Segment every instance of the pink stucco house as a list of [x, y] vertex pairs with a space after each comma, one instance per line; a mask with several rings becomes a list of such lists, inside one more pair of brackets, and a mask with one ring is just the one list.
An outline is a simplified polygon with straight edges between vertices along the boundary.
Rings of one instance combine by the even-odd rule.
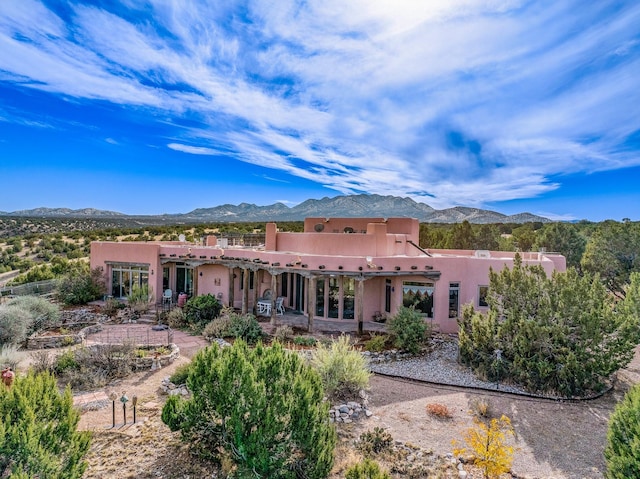
[[[315, 320], [350, 321], [361, 331], [364, 323], [392, 316], [401, 305], [414, 304], [435, 328], [446, 333], [455, 333], [463, 304], [470, 303], [480, 310], [485, 307], [484, 298], [487, 290], [489, 269], [499, 270], [506, 266], [512, 267], [515, 253], [510, 252], [424, 249], [419, 246], [419, 221], [409, 218], [306, 218], [303, 233], [279, 232], [275, 223], [267, 223], [264, 244], [254, 247], [229, 245], [228, 238], [209, 236], [197, 244], [184, 242], [92, 242], [91, 247], [91, 267], [104, 269], [110, 294], [116, 297], [126, 297], [134, 284], [148, 284], [159, 302], [165, 290], [170, 290], [171, 301], [176, 301], [181, 293], [188, 295], [213, 294], [224, 304], [245, 312], [266, 311], [273, 319], [284, 310], [278, 307], [278, 297], [285, 310], [305, 315], [311, 328]], [[559, 254], [538, 253], [520, 253], [524, 264], [540, 264], [549, 275], [554, 270], [565, 271], [565, 258]]]

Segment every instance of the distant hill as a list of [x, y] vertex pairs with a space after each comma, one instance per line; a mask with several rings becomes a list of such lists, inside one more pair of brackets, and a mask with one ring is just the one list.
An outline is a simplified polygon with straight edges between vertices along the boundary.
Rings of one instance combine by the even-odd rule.
[[420, 222], [441, 223], [458, 223], [465, 220], [476, 224], [501, 223], [550, 222], [548, 218], [537, 216], [530, 213], [522, 213], [508, 216], [497, 212], [475, 208], [459, 207], [437, 210], [426, 204], [403, 197], [360, 194], [307, 200], [291, 208], [281, 203], [264, 206], [246, 203], [241, 203], [237, 205], [229, 204], [206, 208], [199, 208], [187, 213], [141, 216], [131, 216], [116, 212], [89, 208], [74, 210], [66, 208], [40, 208], [0, 214], [6, 216], [86, 218], [131, 218], [145, 224], [163, 224], [181, 222], [234, 222], [301, 221], [308, 217], [408, 217], [417, 218]]

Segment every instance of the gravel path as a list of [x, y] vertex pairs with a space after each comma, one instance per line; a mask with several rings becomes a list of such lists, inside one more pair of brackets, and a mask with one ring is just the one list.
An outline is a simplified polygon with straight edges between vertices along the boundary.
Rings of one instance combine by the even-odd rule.
[[457, 360], [458, 354], [458, 345], [453, 341], [442, 341], [429, 354], [419, 357], [370, 364], [370, 368], [372, 372], [398, 377], [402, 377], [412, 379], [440, 384], [459, 386], [512, 393], [530, 396], [523, 388], [513, 385], [484, 381], [477, 378], [469, 368], [460, 365]]

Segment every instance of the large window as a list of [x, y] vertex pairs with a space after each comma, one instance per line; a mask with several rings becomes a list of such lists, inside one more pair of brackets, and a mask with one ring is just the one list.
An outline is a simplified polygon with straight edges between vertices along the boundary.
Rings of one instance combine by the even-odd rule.
[[459, 314], [459, 283], [449, 283], [449, 313], [448, 318], [457, 318]]
[[148, 285], [148, 274], [149, 269], [148, 265], [122, 264], [112, 265], [111, 276], [111, 286], [112, 284], [111, 295], [117, 298], [123, 298], [130, 295], [133, 287], [136, 286]]
[[423, 314], [428, 318], [433, 318], [433, 303], [434, 283], [412, 282], [405, 281], [403, 284], [403, 305], [406, 307], [414, 307], [415, 310]]
[[337, 277], [330, 277], [328, 281], [329, 285], [328, 306], [328, 318], [337, 319], [339, 315], [340, 285]]
[[343, 282], [343, 319], [355, 319], [355, 280], [351, 278], [344, 277]]

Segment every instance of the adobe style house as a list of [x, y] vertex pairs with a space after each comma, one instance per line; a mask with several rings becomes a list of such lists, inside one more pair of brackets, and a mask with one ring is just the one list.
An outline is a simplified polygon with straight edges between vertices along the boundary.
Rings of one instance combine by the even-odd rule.
[[[133, 285], [148, 284], [158, 302], [167, 291], [166, 300], [173, 302], [195, 295], [214, 294], [222, 303], [244, 312], [265, 313], [274, 321], [285, 310], [306, 316], [310, 330], [315, 320], [352, 321], [361, 333], [364, 323], [391, 317], [401, 305], [414, 305], [435, 328], [446, 333], [457, 333], [457, 320], [464, 304], [469, 303], [482, 310], [487, 289], [489, 269], [499, 270], [506, 266], [512, 268], [515, 252], [422, 249], [419, 245], [419, 221], [411, 218], [306, 218], [303, 233], [279, 232], [275, 223], [267, 223], [264, 244], [252, 247], [230, 245], [227, 238], [206, 237], [198, 244], [183, 242], [92, 242], [91, 247], [91, 268], [102, 267], [107, 279], [108, 290], [113, 297], [127, 297]], [[539, 264], [549, 274], [554, 270], [565, 271], [565, 258], [558, 254], [520, 253], [524, 264]]]

